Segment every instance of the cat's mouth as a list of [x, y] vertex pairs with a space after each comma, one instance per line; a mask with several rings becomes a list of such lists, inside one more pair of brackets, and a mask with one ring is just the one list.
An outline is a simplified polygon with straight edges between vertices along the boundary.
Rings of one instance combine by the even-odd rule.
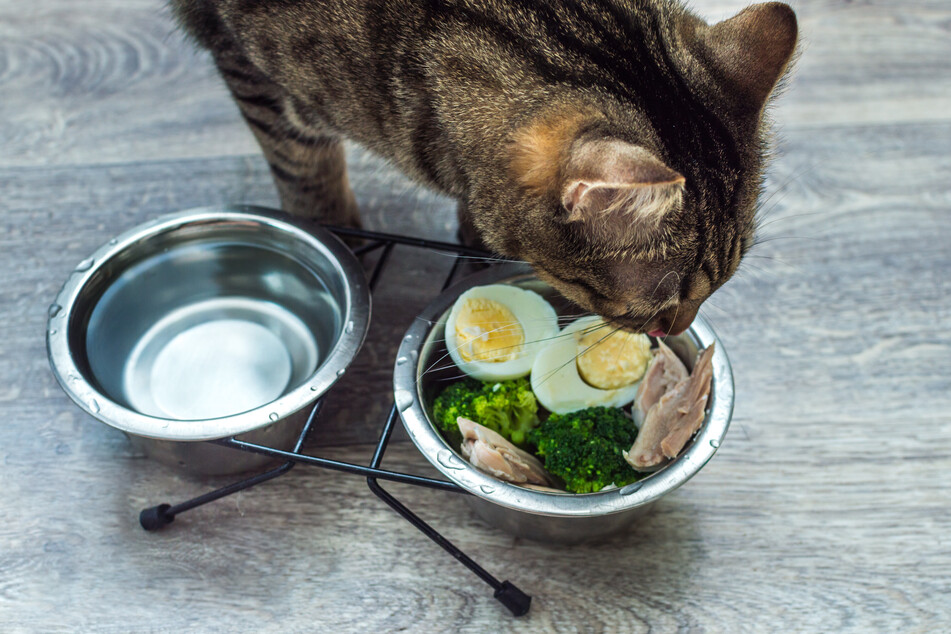
[[653, 337], [677, 336], [686, 331], [695, 318], [699, 308], [702, 302], [686, 300], [667, 308], [648, 318], [641, 318], [625, 315], [610, 318], [607, 320], [631, 332], [643, 332]]
[[604, 318], [611, 324], [625, 331], [635, 333], [645, 333], [653, 337], [663, 337], [668, 335], [666, 327], [655, 319], [640, 319], [623, 316]]

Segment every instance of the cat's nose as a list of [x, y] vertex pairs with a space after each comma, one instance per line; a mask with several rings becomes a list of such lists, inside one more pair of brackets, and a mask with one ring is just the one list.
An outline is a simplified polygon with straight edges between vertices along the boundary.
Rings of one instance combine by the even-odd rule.
[[660, 314], [656, 323], [656, 329], [648, 332], [650, 336], [658, 337], [675, 336], [683, 333], [688, 328], [695, 318], [701, 302], [685, 301], [678, 306], [668, 309]]

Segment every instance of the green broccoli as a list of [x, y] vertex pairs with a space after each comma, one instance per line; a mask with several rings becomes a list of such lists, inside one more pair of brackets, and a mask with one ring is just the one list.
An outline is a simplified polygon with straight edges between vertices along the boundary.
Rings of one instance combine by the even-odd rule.
[[562, 415], [552, 413], [548, 419], [529, 435], [529, 440], [537, 446], [537, 454], [542, 458], [546, 470], [564, 480], [567, 490], [576, 493], [596, 492], [613, 483], [619, 487], [635, 482], [640, 476], [623, 458], [622, 452], [630, 449], [637, 435], [636, 424], [619, 409], [604, 407], [593, 407]]
[[433, 417], [452, 445], [458, 447], [462, 439], [455, 419], [460, 416], [470, 419], [499, 433], [516, 445], [524, 447], [527, 441], [527, 433], [539, 424], [538, 405], [527, 378], [485, 383], [471, 378], [467, 378], [446, 387], [433, 402]]

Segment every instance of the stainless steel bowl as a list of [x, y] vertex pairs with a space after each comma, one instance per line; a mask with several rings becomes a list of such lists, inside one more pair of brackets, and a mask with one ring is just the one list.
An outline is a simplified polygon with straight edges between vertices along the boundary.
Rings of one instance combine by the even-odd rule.
[[345, 371], [362, 344], [370, 319], [370, 296], [362, 267], [350, 251], [331, 233], [273, 210], [241, 206], [197, 209], [169, 215], [130, 230], [106, 244], [77, 266], [50, 307], [46, 343], [53, 372], [66, 393], [91, 416], [124, 432], [150, 456], [191, 473], [211, 475], [242, 472], [268, 463], [270, 458], [200, 442], [234, 436], [284, 449], [291, 447], [306, 418], [306, 411]]
[[546, 284], [535, 277], [526, 265], [500, 265], [467, 278], [444, 293], [428, 306], [407, 332], [398, 352], [394, 374], [395, 401], [409, 436], [426, 458], [445, 476], [474, 495], [466, 497], [475, 512], [489, 523], [521, 537], [550, 542], [573, 543], [604, 537], [622, 530], [660, 498], [675, 490], [696, 474], [713, 456], [725, 436], [733, 410], [734, 388], [731, 368], [723, 346], [707, 323], [699, 316], [686, 333], [665, 341], [691, 369], [698, 350], [716, 342], [713, 360], [713, 382], [710, 405], [702, 427], [678, 458], [641, 480], [623, 488], [589, 494], [549, 493], [530, 489], [503, 482], [474, 468], [458, 453], [458, 449], [447, 444], [430, 419], [432, 401], [448, 379], [458, 377], [459, 373], [448, 360], [444, 339], [445, 324], [450, 309], [458, 295], [475, 286], [498, 283], [514, 284], [537, 292], [548, 299], [561, 315], [578, 311]]

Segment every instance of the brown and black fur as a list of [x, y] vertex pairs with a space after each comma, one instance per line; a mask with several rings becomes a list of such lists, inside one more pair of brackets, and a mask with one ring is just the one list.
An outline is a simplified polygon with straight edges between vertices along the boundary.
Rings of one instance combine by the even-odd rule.
[[500, 254], [530, 261], [541, 276], [581, 305], [633, 330], [679, 332], [689, 324], [702, 301], [733, 274], [750, 242], [765, 158], [764, 105], [792, 56], [796, 42], [796, 17], [784, 3], [758, 4], [732, 19], [711, 27], [677, 3], [661, 0], [173, 0], [172, 5], [187, 30], [210, 52], [267, 157], [285, 210], [338, 224], [359, 225], [358, 211], [347, 181], [341, 138], [350, 138], [392, 161], [411, 177], [459, 200], [462, 231]]

